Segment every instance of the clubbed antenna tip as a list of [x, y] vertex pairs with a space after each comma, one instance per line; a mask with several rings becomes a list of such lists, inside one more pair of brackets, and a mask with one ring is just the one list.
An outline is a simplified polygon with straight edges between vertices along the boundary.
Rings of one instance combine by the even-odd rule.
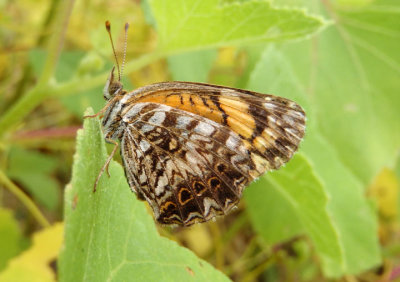
[[105, 26], [110, 39], [114, 55], [117, 67], [118, 73], [119, 82], [121, 79], [121, 73], [119, 65], [118, 60], [115, 49], [111, 33], [111, 25], [109, 21], [108, 20], [105, 22]]

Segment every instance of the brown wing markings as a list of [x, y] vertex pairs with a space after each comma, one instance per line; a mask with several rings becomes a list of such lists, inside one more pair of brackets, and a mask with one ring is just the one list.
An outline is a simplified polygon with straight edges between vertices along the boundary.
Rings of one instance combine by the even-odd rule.
[[[139, 149], [136, 143], [135, 138], [130, 134], [129, 129], [128, 129], [124, 132], [128, 134], [127, 137], [124, 133], [124, 137], [127, 138], [129, 138], [134, 146], [127, 149], [131, 149], [133, 150], [137, 148]], [[147, 191], [145, 192], [149, 193], [150, 192], [149, 189], [151, 187], [147, 170], [147, 166], [144, 166], [144, 173], [146, 177], [146, 183]], [[138, 184], [139, 182], [139, 188], [141, 191], [142, 195], [144, 194], [145, 196], [149, 198], [149, 197], [150, 196], [143, 192], [142, 183], [140, 180], [139, 172], [138, 170], [138, 175], [139, 179]], [[145, 161], [143, 151], [142, 154], [143, 159], [141, 160], [137, 157], [136, 159], [141, 162]], [[133, 154], [138, 155], [132, 151]], [[148, 200], [152, 200], [154, 199], [150, 199]], [[153, 196], [154, 198], [154, 195]]]
[[[185, 177], [182, 177], [182, 178], [186, 184], [186, 185], [192, 194], [193, 197], [198, 207], [198, 209], [203, 217], [203, 221], [204, 219], [204, 211], [201, 206], [197, 199], [196, 195], [188, 181]], [[176, 163], [174, 159], [177, 157], [175, 156], [174, 156], [168, 152], [160, 148], [160, 150], [162, 150], [167, 154], [169, 155], [171, 160], [174, 164], [175, 167], [178, 172], [179, 170], [182, 176], [184, 175], [179, 167]], [[136, 131], [151, 144], [155, 148], [159, 148], [159, 146], [148, 139], [144, 135], [140, 130], [139, 128], [136, 128]], [[141, 120], [139, 120], [140, 122], [149, 124], [155, 127], [160, 127], [160, 126]], [[177, 195], [176, 196], [177, 189], [173, 189], [176, 200], [176, 203], [180, 204], [179, 203]], [[181, 216], [183, 224], [187, 225], [186, 224], [184, 220], [187, 219], [183, 216], [183, 212], [181, 212]], [[192, 168], [192, 175], [196, 175], [196, 174]], [[207, 185], [207, 183], [202, 180], [203, 184]], [[223, 210], [219, 202], [218, 205], [220, 205], [221, 210]], [[166, 168], [163, 164], [165, 170], [167, 169]], [[136, 126], [133, 123], [132, 126]], [[184, 162], [184, 159], [180, 161]], [[173, 187], [175, 186], [170, 186]]]
[[[135, 173], [131, 173], [130, 167], [132, 170], [132, 166], [131, 163], [127, 160], [134, 160], [133, 162], [134, 164], [136, 159], [137, 160], [136, 154], [135, 157], [129, 155], [130, 149], [129, 151], [130, 146], [126, 147], [125, 142], [126, 144], [125, 139], [121, 138], [121, 142], [120, 153], [122, 157], [123, 164], [125, 174], [131, 189], [131, 190], [137, 194], [139, 199], [141, 200], [145, 200], [145, 198], [143, 194], [140, 190], [140, 184], [136, 178], [135, 177], [138, 173], [136, 165], [133, 165], [135, 170]], [[128, 154], [127, 156], [124, 154]]]
[[[210, 171], [225, 183], [223, 183], [233, 194], [238, 199], [240, 198], [240, 194], [238, 195], [236, 191], [231, 189], [230, 186], [236, 182], [228, 183], [226, 177], [222, 173], [216, 172], [213, 168], [209, 166], [205, 157], [200, 152], [192, 150], [192, 149], [185, 146], [183, 142], [179, 142], [186, 147], [186, 151], [194, 152], [196, 156], [201, 156], [202, 161], [201, 164], [202, 167], [206, 167], [210, 168], [206, 171]], [[151, 111], [151, 113], [146, 113], [142, 115], [140, 120], [136, 120], [135, 123], [140, 123], [143, 128], [143, 123], [146, 123], [150, 125], [149, 128], [163, 128], [169, 134], [169, 138], [163, 138], [169, 141], [169, 139], [174, 140], [178, 139], [176, 138], [170, 136], [172, 135], [176, 136], [177, 135], [171, 131], [171, 129], [163, 127], [158, 124], [155, 124], [147, 121], [147, 117], [146, 116], [151, 114], [155, 114], [155, 112], [160, 111], [164, 112], [167, 110], [163, 109], [159, 110], [156, 109]], [[194, 114], [186, 112], [180, 110], [180, 113], [176, 112], [182, 116], [183, 113], [191, 118], [190, 119], [191, 121], [194, 117], [190, 116]], [[174, 110], [173, 109], [167, 108], [170, 117], [172, 112], [169, 112]], [[215, 123], [213, 129], [216, 125], [218, 129], [224, 128]], [[230, 168], [231, 163], [225, 161], [226, 165], [227, 163]], [[170, 119], [166, 117], [163, 122]], [[203, 122], [207, 120], [203, 118], [201, 121]], [[225, 148], [225, 144], [219, 147]], [[154, 144], [154, 146], [161, 146], [158, 144]], [[241, 181], [237, 183], [243, 183], [242, 179]], [[226, 207], [226, 198], [224, 207]], [[240, 175], [245, 176], [241, 172]], [[171, 126], [172, 130], [175, 127]], [[206, 184], [204, 180], [203, 179], [203, 183]], [[162, 149], [167, 150], [161, 147], [159, 147]], [[149, 142], [152, 142], [149, 138]], [[237, 156], [237, 153], [233, 154]], [[227, 199], [233, 199], [232, 197]], [[134, 126], [138, 128], [135, 124]], [[239, 188], [243, 188], [239, 186]], [[151, 133], [147, 134], [150, 135]], [[191, 187], [190, 185], [187, 186]], [[236, 201], [232, 202], [235, 203]]]
[[[230, 188], [230, 184], [227, 183], [227, 179], [219, 173], [216, 172], [208, 163], [205, 157], [197, 151], [192, 150], [186, 146], [182, 141], [181, 144], [185, 147], [187, 151], [193, 152], [197, 155], [201, 156], [202, 162], [204, 166], [208, 167], [209, 171], [211, 171], [216, 175], [217, 175], [223, 180], [225, 184], [236, 196], [236, 197], [240, 198], [241, 195], [237, 194], [236, 191]], [[150, 123], [149, 122], [141, 121], [142, 122], [155, 126], [163, 128], [168, 131], [169, 134], [171, 134], [175, 135], [178, 139], [181, 138], [191, 142], [191, 140], [181, 136], [178, 138], [175, 133], [173, 133], [167, 128]], [[221, 160], [227, 164], [231, 166], [232, 166], [232, 163], [221, 158], [218, 159]], [[212, 152], [214, 156], [218, 157], [218, 155]], [[244, 176], [246, 175], [239, 171], [238, 172]], [[237, 168], [235, 167], [235, 169], [239, 169]], [[207, 137], [208, 139], [208, 136], [204, 136]]]
[[[183, 225], [187, 225], [185, 219], [186, 221], [186, 218], [183, 213], [182, 209], [184, 206], [179, 199], [180, 196], [178, 194], [182, 188], [183, 187], [176, 187], [179, 189], [177, 189], [171, 184], [170, 179], [170, 177], [167, 173], [168, 182], [170, 186], [171, 188], [172, 186], [172, 192], [174, 196], [176, 204], [179, 208], [181, 221]], [[200, 212], [199, 214], [203, 217], [201, 218], [204, 219], [203, 213], [201, 207], [198, 202], [194, 194], [192, 192], [192, 197], [195, 201]], [[174, 165], [176, 171], [180, 171], [181, 175], [183, 176], [182, 173], [178, 167], [176, 163], [172, 157], [171, 156], [171, 161]], [[167, 171], [165, 164], [162, 161], [159, 154], [156, 154], [164, 169], [164, 171]], [[187, 180], [183, 177], [182, 176], [182, 178], [186, 184], [187, 186]]]
[[[272, 148], [276, 148], [280, 153], [278, 156], [277, 153], [278, 152], [270, 150], [270, 152], [276, 157], [282, 158], [283, 157], [289, 158], [289, 157], [286, 151], [282, 150], [282, 148], [273, 143], [275, 140], [274, 138], [266, 138], [260, 134], [251, 139], [256, 128], [256, 125], [261, 125], [262, 129], [261, 134], [265, 128], [270, 128], [270, 126], [265, 122], [255, 118], [254, 116], [250, 114], [236, 109], [228, 105], [225, 105], [224, 110], [225, 112], [229, 112], [233, 113], [232, 109], [236, 111], [236, 114], [228, 114], [228, 121], [233, 131], [237, 132], [246, 133], [244, 137], [243, 134], [238, 133], [249, 141], [254, 141], [255, 137], [259, 137], [255, 140], [260, 143], [261, 147], [257, 147], [257, 144], [253, 144], [258, 151], [263, 155], [266, 153], [261, 149], [266, 148], [264, 149]], [[246, 123], [244, 117], [240, 120], [239, 118], [241, 114], [250, 117], [255, 122], [251, 124]]]
[[[166, 191], [171, 193], [175, 200], [171, 203], [175, 203], [176, 209], [177, 210], [179, 214], [177, 214], [177, 215], [180, 220], [180, 222], [178, 219], [169, 217], [169, 220], [173, 220], [172, 221], [168, 223], [177, 223], [184, 224], [183, 219], [183, 213], [179, 204], [177, 197], [176, 192], [172, 185], [168, 186], [170, 187], [170, 191]], [[155, 188], [157, 184], [154, 181], [154, 185], [150, 185], [149, 188], [153, 194], [154, 197], [151, 202], [155, 204], [157, 207], [158, 215], [158, 219], [161, 215], [161, 212], [163, 212], [162, 208], [163, 209], [167, 210], [169, 208], [169, 204], [167, 207], [163, 207], [162, 203], [158, 203], [156, 200], [157, 198], [155, 195]], [[151, 154], [143, 152], [143, 151], [137, 143], [136, 144], [135, 138], [133, 138], [135, 142], [136, 145], [144, 156], [149, 155], [155, 155], [160, 161], [161, 166], [163, 163], [160, 159], [156, 151]], [[149, 163], [147, 159], [145, 159], [147, 165], [144, 167], [148, 168]], [[135, 130], [135, 131], [147, 140], [139, 131]], [[164, 201], [164, 205], [169, 203], [166, 200], [166, 204]], [[151, 205], [154, 211], [155, 207], [152, 205]], [[150, 149], [155, 150], [154, 146]], [[168, 178], [168, 183], [170, 184], [170, 182]], [[133, 126], [131, 129], [134, 130]], [[146, 170], [146, 174], [147, 176], [147, 172]], [[166, 223], [168, 222], [164, 222], [162, 223]], [[164, 168], [165, 170], [165, 165]], [[177, 221], [179, 222], [174, 222]]]
[[[200, 132], [196, 132], [196, 134], [204, 137], [208, 138], [218, 145], [227, 149], [227, 150], [235, 155], [239, 155], [243, 158], [250, 160], [250, 156], [239, 151], [235, 151], [227, 147], [225, 143], [220, 142], [220, 140], [216, 139], [212, 136], [201, 134]], [[222, 161], [231, 166], [234, 166], [235, 170], [244, 176], [248, 175], [248, 172], [246, 172], [241, 169], [234, 164], [233, 164], [228, 160], [221, 158], [222, 157], [213, 151], [209, 151], [212, 155]], [[184, 131], [190, 134], [190, 131], [183, 129], [173, 128], [175, 127], [167, 128], [164, 126], [157, 125], [147, 122], [149, 121], [139, 120], [141, 122], [149, 124], [153, 126], [157, 126], [163, 128], [169, 132], [173, 133], [175, 136], [179, 136], [173, 131], [177, 131], [180, 133]], [[206, 118], [199, 118], [194, 115], [190, 115], [186, 115], [197, 122], [204, 122], [210, 124]], [[230, 130], [223, 126], [218, 126], [217, 129], [229, 137], [231, 132]], [[173, 109], [170, 113], [179, 115], [183, 115], [184, 111], [180, 113]], [[187, 138], [182, 135], [178, 137], [191, 142], [191, 140]], [[215, 127], [218, 124], [212, 124], [211, 126]], [[203, 159], [207, 162], [207, 161], [203, 155]], [[153, 113], [157, 111], [152, 111]], [[183, 145], [185, 144], [181, 142]]]
[[[220, 104], [225, 105], [225, 106], [236, 110], [242, 113], [243, 109], [236, 106], [237, 104], [228, 103], [229, 100], [237, 102], [241, 102], [242, 104], [249, 105], [247, 109], [250, 113], [244, 112], [244, 113], [250, 115], [255, 119], [256, 123], [262, 124], [264, 128], [269, 127], [269, 123], [267, 120], [268, 116], [271, 115], [277, 120], [284, 121], [284, 119], [276, 113], [281, 113], [287, 115], [289, 115], [296, 120], [299, 124], [304, 124], [304, 119], [300, 119], [298, 116], [294, 116], [293, 113], [299, 113], [304, 117], [304, 112], [301, 108], [295, 109], [292, 107], [288, 107], [286, 103], [285, 110], [280, 105], [276, 107], [272, 110], [265, 108], [263, 104], [271, 104], [270, 102], [262, 98], [225, 96], [222, 94], [220, 98]], [[296, 106], [298, 104], [292, 103]], [[259, 114], [263, 112], [265, 114]]]
[[[236, 155], [240, 155], [243, 158], [250, 159], [249, 154], [242, 153], [241, 151], [234, 151], [234, 150], [227, 147], [225, 143], [222, 143], [219, 139], [213, 138], [215, 133], [211, 135], [207, 135], [203, 134], [200, 132], [196, 132], [197, 135], [207, 138], [211, 139], [212, 141], [221, 147], [223, 147], [228, 151]], [[218, 129], [220, 133], [224, 134], [228, 137], [230, 136], [231, 132], [231, 130], [230, 130], [224, 126], [219, 126]], [[229, 164], [234, 166], [237, 171], [243, 175], [247, 175], [248, 173], [243, 171], [242, 169], [231, 163], [230, 162], [229, 160], [223, 159], [224, 161], [225, 162]], [[205, 118], [202, 119], [195, 116], [188, 116], [197, 122], [204, 122], [209, 124], [208, 122], [209, 120]], [[178, 131], [179, 133], [183, 131], [189, 133], [190, 131], [183, 129], [171, 128], [171, 131]], [[214, 156], [218, 158], [221, 156], [219, 155], [213, 151], [209, 152]], [[181, 135], [180, 138], [182, 138], [186, 140], [190, 140], [189, 139]], [[177, 113], [173, 109], [172, 113]], [[237, 136], [238, 140], [240, 140], [240, 136]]]
[[[135, 119], [133, 119], [133, 122], [129, 121], [128, 124], [131, 124], [138, 121], [139, 118], [143, 118], [144, 116], [145, 115], [158, 112], [165, 112], [165, 110], [160, 110], [159, 108], [155, 108], [143, 114], [139, 117]], [[221, 145], [221, 146], [225, 146], [229, 151], [236, 154], [240, 153], [243, 158], [244, 157], [248, 157], [248, 155], [245, 155], [241, 154], [241, 152], [237, 152], [227, 147], [217, 139], [213, 139], [213, 141]], [[202, 121], [207, 123], [208, 119], [206, 118], [204, 119], [198, 118], [194, 115], [191, 113], [189, 111], [187, 116], [194, 120], [198, 122]], [[231, 131], [229, 128], [223, 127], [219, 127], [219, 131], [220, 129], [223, 134], [229, 135]], [[176, 111], [177, 110], [172, 109], [172, 112], [178, 115], [181, 114]], [[171, 129], [178, 130], [177, 128], [173, 128]], [[140, 122], [145, 122], [142, 120], [140, 120]], [[202, 135], [202, 136], [207, 137], [209, 136]], [[212, 153], [215, 155], [214, 151]], [[240, 169], [236, 167], [239, 171]], [[201, 135], [200, 133], [197, 134]], [[150, 124], [153, 125], [155, 124]]]
[[[205, 186], [209, 188], [208, 190], [212, 193], [213, 197], [212, 198], [216, 201], [220, 208], [223, 213], [225, 213], [224, 206], [226, 206], [219, 202], [219, 198], [218, 196], [214, 194], [213, 190], [209, 185], [206, 180], [201, 177], [200, 179]], [[214, 175], [220, 175], [215, 172], [213, 168], [211, 168], [204, 160], [204, 158], [205, 157], [201, 156], [203, 160], [201, 164], [204, 166], [209, 168], [209, 171], [213, 171]], [[230, 187], [226, 182], [226, 178], [224, 181], [224, 178], [220, 177], [223, 181], [226, 187], [228, 187], [232, 192], [238, 199], [240, 198], [236, 193], [235, 191], [230, 188]], [[157, 125], [141, 120], [140, 122], [146, 123], [156, 127], [164, 128], [170, 135], [170, 130], [161, 126]], [[195, 197], [195, 195], [191, 185], [185, 180], [187, 185]], [[186, 146], [182, 144], [186, 149], [188, 151], [193, 153], [194, 151], [190, 149]], [[196, 174], [193, 169], [192, 171], [192, 175], [196, 175]], [[201, 155], [197, 152], [195, 152], [196, 155]], [[170, 158], [175, 158], [179, 158], [176, 156]], [[157, 146], [159, 145], [153, 144], [153, 146]], [[186, 162], [180, 158], [182, 162]], [[168, 154], [172, 156], [172, 155], [167, 152]], [[148, 142], [152, 143], [150, 140]], [[203, 212], [201, 208], [199, 209]]]
[[[294, 125], [294, 121], [292, 119], [290, 122], [285, 120], [284, 116], [279, 116], [276, 112], [274, 106], [274, 110], [269, 110], [260, 105], [260, 103], [267, 103], [264, 101], [250, 101], [242, 100], [241, 104], [248, 105], [247, 109], [249, 113], [242, 111], [243, 114], [251, 116], [255, 122], [253, 133], [250, 139], [254, 144], [254, 140], [259, 143], [267, 149], [270, 148], [275, 148], [281, 152], [279, 157], [288, 160], [294, 153], [297, 149], [303, 133], [301, 129]], [[223, 96], [220, 98], [221, 104], [225, 104], [226, 109], [229, 113], [229, 108], [234, 108], [239, 111], [243, 110], [235, 106], [237, 104], [228, 103], [229, 98]], [[304, 115], [304, 111], [297, 112], [292, 108], [289, 109], [282, 115], [294, 117], [303, 125], [305, 119], [301, 120], [293, 115], [294, 112]], [[268, 135], [266, 129], [279, 133], [274, 135]], [[274, 116], [274, 121], [268, 121], [269, 116]], [[291, 131], [294, 130], [298, 132], [300, 136], [298, 136]], [[240, 113], [236, 115], [230, 115], [234, 118], [239, 117]], [[259, 119], [260, 116], [265, 117], [265, 119]], [[281, 136], [279, 140], [274, 136]], [[288, 132], [285, 128], [290, 129]], [[271, 145], [269, 147], [265, 144]], [[269, 142], [273, 140], [273, 143]]]
[[[207, 91], [203, 91], [196, 89], [191, 92], [186, 89], [176, 89], [175, 95], [183, 95], [191, 97], [194, 95], [198, 95], [197, 97], [203, 98], [207, 95], [219, 109], [219, 113], [214, 111], [211, 106], [206, 107], [203, 99], [203, 105], [199, 105], [194, 109], [187, 108], [188, 104], [183, 109], [193, 113], [203, 112], [200, 115], [210, 118], [206, 113], [209, 111], [213, 120], [226, 124], [227, 115], [221, 107], [222, 104], [232, 109], [237, 109], [240, 113], [243, 109], [232, 107], [232, 104], [221, 103], [221, 99], [226, 100], [237, 101], [242, 103], [246, 103], [262, 112], [264, 112], [274, 117], [276, 121], [286, 122], [276, 113], [281, 113], [290, 116], [294, 121], [297, 120], [297, 123], [304, 124], [304, 119], [300, 119], [298, 115], [294, 115], [293, 113], [298, 113], [304, 116], [303, 110], [295, 103], [283, 98], [260, 94], [254, 95], [254, 93], [235, 89], [233, 89], [238, 96], [232, 96], [232, 93], [224, 93], [225, 88], [221, 87], [221, 92], [211, 92], [210, 87], [207, 87]], [[298, 131], [300, 136], [298, 136], [291, 131], [280, 131], [279, 134], [285, 136], [297, 148], [302, 134], [302, 129], [286, 124], [286, 126], [295, 130]], [[251, 114], [244, 112], [244, 116], [251, 116], [258, 126], [258, 133], [262, 133], [261, 128], [269, 128], [270, 127], [267, 121], [267, 115], [265, 120], [259, 118], [259, 115], [254, 114], [258, 111], [255, 111]], [[229, 118], [240, 132], [240, 127], [247, 135], [254, 134], [253, 125], [248, 128], [244, 128], [239, 120], [235, 122], [232, 114]], [[263, 106], [264, 103], [274, 104], [278, 105], [273, 111], [269, 110], [267, 111]], [[153, 100], [149, 98], [161, 95], [162, 90], [161, 90], [148, 94], [144, 99]], [[283, 156], [290, 157], [293, 153], [287, 156], [287, 154], [280, 149]], [[257, 136], [257, 132], [252, 138], [246, 138], [252, 140]], [[261, 136], [261, 138], [265, 139], [270, 137]], [[294, 137], [296, 141], [289, 137], [289, 135]], [[273, 143], [271, 147], [277, 147]]]
[[[251, 138], [246, 138], [251, 140], [255, 148], [267, 159], [272, 163], [274, 168], [278, 168], [283, 163], [290, 159], [298, 147], [300, 141], [304, 134], [304, 129], [294, 125], [299, 123], [304, 125], [305, 120], [298, 117], [304, 116], [303, 110], [293, 102], [288, 100], [270, 96], [263, 97], [261, 93], [256, 97], [233, 96], [225, 95], [222, 92], [214, 95], [216, 100], [219, 96], [220, 105], [225, 105], [224, 112], [231, 112], [230, 117], [231, 120], [242, 115], [251, 117], [256, 123], [250, 124], [248, 132], [254, 131]], [[276, 109], [280, 109], [280, 107], [274, 107], [272, 111], [264, 107], [264, 104], [268, 104], [267, 98], [284, 101], [280, 104], [286, 108], [283, 115], [290, 116], [291, 122], [287, 122], [284, 117], [277, 114]], [[242, 120], [237, 119], [239, 123], [248, 124], [242, 117]], [[235, 109], [239, 112], [235, 114], [229, 109]], [[274, 117], [271, 122], [268, 117], [270, 116]], [[284, 136], [279, 138], [276, 136]], [[276, 157], [280, 158], [277, 161]]]
[[[183, 220], [183, 214], [180, 207], [177, 197], [175, 189], [173, 189], [173, 185], [171, 185], [170, 180], [168, 177], [168, 182], [171, 188], [172, 193], [175, 199], [176, 205], [179, 212], [180, 217], [182, 220], [181, 224], [182, 223], [184, 223]], [[136, 142], [134, 138], [132, 138], [135, 143], [135, 146], [140, 150], [144, 157], [146, 155], [140, 147]], [[163, 163], [157, 154], [156, 152], [155, 155], [159, 160], [161, 164], [164, 168], [164, 171], [167, 171]], [[161, 207], [154, 199], [150, 199], [158, 206], [159, 215], [161, 214], [161, 210], [159, 208]], [[136, 130], [135, 131], [139, 134], [149, 142], [147, 139], [140, 131]], [[153, 186], [149, 186], [150, 189], [154, 188], [155, 185], [151, 185]], [[146, 170], [146, 175], [148, 180], [147, 172]], [[132, 130], [134, 130], [133, 128], [132, 126]]]
[[[231, 149], [217, 139], [213, 138], [214, 142], [215, 142], [221, 145], [221, 147], [225, 148], [229, 151], [237, 155], [239, 153], [241, 157], [252, 160], [252, 155], [255, 154], [259, 157], [258, 158], [266, 159], [257, 149], [253, 147], [253, 145], [247, 142], [243, 141], [243, 144], [248, 153], [243, 155], [240, 151], [238, 152]], [[253, 178], [257, 177], [273, 167], [267, 168], [260, 170], [256, 167], [255, 167], [253, 163], [249, 161], [250, 168], [249, 172], [243, 174], [249, 174]], [[197, 116], [190, 112], [186, 112], [192, 119], [198, 122], [203, 121], [209, 122], [208, 121], [213, 123], [214, 121], [208, 119], [201, 116]], [[229, 136], [232, 131], [227, 127], [223, 125], [219, 127], [220, 132]], [[171, 109], [172, 113], [183, 110], [177, 109]], [[234, 165], [237, 170], [241, 171], [241, 169], [235, 165]], [[257, 175], [252, 175], [256, 169], [257, 171]], [[241, 140], [239, 136], [237, 136], [237, 140]], [[201, 136], [208, 137], [203, 135]], [[270, 164], [273, 165], [273, 163]]]
[[[259, 170], [255, 165], [252, 160], [253, 154], [257, 154], [258, 158], [266, 159], [264, 155], [263, 157], [251, 144], [246, 141], [243, 141], [240, 137], [235, 134], [239, 143], [243, 143], [243, 146], [247, 153], [243, 154], [240, 150], [236, 151], [230, 148], [223, 143], [222, 143], [217, 139], [211, 136], [215, 143], [219, 144], [221, 148], [223, 148], [232, 153], [239, 156], [243, 159], [248, 159], [247, 163], [249, 166], [249, 170], [245, 172], [235, 164], [232, 165], [243, 175], [247, 175], [249, 174], [251, 178], [255, 178], [264, 173], [273, 167], [266, 168]], [[229, 137], [232, 131], [228, 127], [221, 125], [223, 126], [218, 127], [221, 134], [224, 134]], [[198, 122], [202, 121], [201, 117], [194, 115], [189, 112], [186, 113], [189, 115], [193, 115], [192, 118]], [[204, 118], [203, 121], [215, 122], [214, 121]], [[197, 133], [200, 135], [208, 138], [208, 136]], [[171, 109], [172, 112], [176, 111], [176, 109]], [[256, 170], [258, 174], [254, 175], [254, 173]]]

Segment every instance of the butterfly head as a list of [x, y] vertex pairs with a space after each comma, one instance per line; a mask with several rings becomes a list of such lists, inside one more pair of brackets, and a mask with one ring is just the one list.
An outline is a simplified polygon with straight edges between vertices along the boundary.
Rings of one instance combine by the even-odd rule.
[[115, 67], [113, 67], [110, 74], [104, 87], [103, 92], [104, 99], [108, 101], [120, 93], [122, 93], [123, 87], [122, 83], [120, 82], [118, 78], [115, 77], [114, 72]]

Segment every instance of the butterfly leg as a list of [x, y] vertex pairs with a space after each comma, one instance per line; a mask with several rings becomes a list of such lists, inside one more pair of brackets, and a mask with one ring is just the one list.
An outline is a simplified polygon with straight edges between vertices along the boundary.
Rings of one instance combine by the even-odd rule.
[[87, 115], [83, 116], [84, 120], [86, 118], [94, 118], [102, 114], [103, 114], [106, 109], [107, 108], [104, 108], [102, 109], [97, 113], [93, 115]]
[[99, 112], [93, 115], [87, 115], [82, 118], [94, 118], [98, 116], [103, 114], [108, 108], [110, 103], [110, 100]]
[[96, 179], [93, 190], [93, 192], [96, 192], [96, 188], [99, 181], [101, 177], [105, 170], [106, 170], [107, 173], [109, 177], [110, 176], [109, 169], [108, 171], [109, 165], [115, 154], [118, 147], [119, 146], [117, 142], [111, 139], [106, 139], [107, 144], [108, 143], [111, 143], [115, 145], [111, 153], [107, 159], [100, 172], [97, 178]]
[[109, 139], [105, 139], [106, 142], [110, 144], [114, 144], [114, 147], [111, 153], [106, 162], [106, 170], [108, 177], [110, 177], [109, 168], [109, 164], [115, 154], [117, 149], [119, 145], [118, 144], [115, 140]]

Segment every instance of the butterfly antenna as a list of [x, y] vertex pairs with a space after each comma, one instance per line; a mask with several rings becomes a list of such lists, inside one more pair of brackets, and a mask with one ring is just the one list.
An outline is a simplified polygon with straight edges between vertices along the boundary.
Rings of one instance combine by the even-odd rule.
[[127, 47], [127, 33], [129, 26], [129, 24], [127, 23], [125, 23], [125, 36], [124, 43], [123, 58], [121, 68], [121, 76], [122, 76], [124, 68], [126, 55]]
[[110, 28], [111, 30], [111, 25], [109, 21], [107, 20], [105, 23], [106, 28], [107, 32], [108, 32], [112, 47], [113, 51], [113, 52], [117, 66], [119, 81], [121, 80], [121, 74], [119, 65], [118, 60], [115, 49], [111, 33]]

